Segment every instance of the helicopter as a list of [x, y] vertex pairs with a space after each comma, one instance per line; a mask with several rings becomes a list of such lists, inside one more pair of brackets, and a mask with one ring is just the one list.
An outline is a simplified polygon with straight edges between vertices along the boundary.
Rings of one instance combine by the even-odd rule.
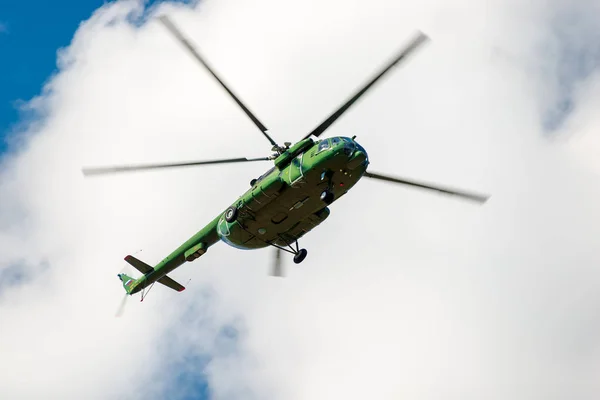
[[274, 165], [260, 176], [251, 180], [249, 189], [204, 227], [153, 267], [131, 255], [124, 257], [125, 261], [144, 275], [136, 279], [123, 273], [117, 275], [126, 291], [125, 296], [141, 292], [143, 302], [144, 290], [157, 282], [179, 292], [186, 288], [166, 275], [187, 262], [192, 262], [204, 255], [211, 246], [221, 241], [235, 248], [246, 250], [270, 247], [276, 248], [271, 275], [283, 277], [281, 252], [292, 253], [294, 263], [299, 264], [307, 257], [307, 250], [299, 247], [298, 240], [326, 220], [330, 214], [330, 205], [343, 196], [364, 177], [371, 179], [436, 191], [481, 203], [487, 202], [487, 196], [382, 174], [367, 170], [370, 163], [367, 151], [352, 137], [341, 136], [326, 138], [320, 138], [323, 133], [392, 68], [402, 62], [430, 38], [419, 31], [379, 72], [324, 121], [296, 143], [286, 142], [281, 146], [267, 133], [267, 129], [215, 72], [205, 59], [166, 15], [158, 18], [167, 29], [214, 78], [257, 127], [272, 146], [270, 156], [259, 158], [235, 158], [164, 164], [129, 165], [106, 167], [83, 168], [84, 176], [157, 169], [219, 164], [271, 161]]

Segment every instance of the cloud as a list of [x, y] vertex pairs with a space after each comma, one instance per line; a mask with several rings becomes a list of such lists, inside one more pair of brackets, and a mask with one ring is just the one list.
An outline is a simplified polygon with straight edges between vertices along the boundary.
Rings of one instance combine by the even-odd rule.
[[[548, 36], [548, 9], [558, 10], [562, 3], [488, 1], [480, 4], [378, 0], [369, 3], [326, 0], [291, 3], [263, 0], [250, 4], [229, 0], [189, 6], [164, 2], [149, 12], [137, 1], [108, 3], [81, 25], [69, 46], [59, 52], [59, 72], [29, 105], [41, 116], [20, 134], [22, 145], [4, 158], [0, 188], [0, 268], [9, 283], [0, 289], [1, 397], [38, 398], [159, 398], [207, 389], [186, 383], [190, 375], [207, 385], [214, 398], [466, 398], [591, 398], [597, 394], [599, 299], [597, 203], [600, 199], [594, 154], [598, 131], [596, 76], [581, 77], [573, 111], [561, 128], [573, 142], [548, 142], [541, 121], [546, 92], [539, 76], [548, 62], [535, 51]], [[369, 151], [372, 169], [491, 193], [493, 197], [483, 208], [433, 194], [366, 180], [333, 205], [330, 219], [300, 241], [310, 254], [301, 266], [286, 260], [287, 280], [268, 278], [272, 251], [241, 252], [219, 243], [198, 260], [171, 273], [173, 279], [190, 284], [183, 294], [156, 287], [142, 304], [130, 298], [124, 318], [113, 318], [123, 292], [116, 275], [123, 266], [122, 257], [141, 249], [138, 257], [153, 265], [213, 218], [248, 187], [248, 182], [269, 167], [269, 163], [188, 169], [84, 180], [79, 169], [85, 165], [267, 155], [271, 147], [220, 88], [153, 18], [153, 13], [169, 13], [280, 142], [297, 139], [318, 124], [391, 55], [418, 28], [431, 35], [432, 42], [392, 74], [332, 127], [327, 134], [353, 136]], [[493, 55], [493, 48], [510, 49], [512, 60]]]
[[575, 107], [577, 92], [586, 87], [590, 76], [596, 74], [600, 65], [600, 48], [597, 43], [600, 38], [600, 29], [595, 22], [596, 17], [600, 16], [600, 7], [594, 2], [587, 0], [579, 0], [573, 2], [555, 1], [555, 6], [548, 9], [547, 14], [547, 34], [541, 42], [539, 48], [540, 57], [539, 62], [541, 83], [547, 94], [543, 99], [542, 104], [546, 109], [543, 115], [544, 127], [550, 132], [556, 131]]

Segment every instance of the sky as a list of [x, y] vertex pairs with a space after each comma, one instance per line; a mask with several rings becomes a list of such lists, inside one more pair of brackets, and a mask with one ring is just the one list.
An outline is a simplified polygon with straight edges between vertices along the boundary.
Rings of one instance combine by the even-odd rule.
[[[0, 64], [0, 85], [2, 89], [0, 96], [0, 127], [3, 135], [9, 132], [20, 121], [19, 106], [37, 94], [45, 81], [50, 78], [56, 67], [56, 53], [59, 48], [68, 45], [80, 22], [90, 17], [93, 11], [104, 3], [102, 1], [92, 0], [73, 2], [64, 0], [52, 3], [42, 1], [28, 2], [13, 0], [5, 0], [0, 6], [0, 46], [5, 61]], [[7, 147], [3, 139], [0, 144], [0, 151]]]
[[[24, 2], [17, 0], [4, 0], [0, 6], [0, 45], [4, 59], [12, 61], [0, 63], [0, 85], [3, 89], [0, 93], [0, 139], [17, 127], [16, 125], [28, 116], [26, 112], [22, 113], [21, 106], [28, 100], [38, 94], [40, 89], [56, 70], [56, 54], [58, 49], [69, 45], [72, 38], [80, 23], [90, 17], [93, 11], [104, 4], [104, 0], [87, 0], [77, 1], [61, 0], [50, 3], [42, 0]], [[0, 140], [0, 153], [6, 149], [7, 144], [4, 140]], [[158, 1], [149, 1], [147, 6], [151, 6]]]
[[[21, 61], [30, 70], [2, 62], [3, 76], [15, 76], [2, 96], [2, 126], [8, 126], [11, 138], [0, 159], [0, 358], [1, 398], [120, 399], [311, 399], [315, 398], [452, 399], [596, 399], [600, 390], [600, 227], [599, 205], [600, 97], [598, 4], [591, 0], [499, 0], [442, 2], [309, 0], [302, 2], [221, 0], [190, 4], [166, 2], [153, 6], [134, 0], [97, 4], [81, 2], [50, 35]], [[370, 170], [489, 193], [492, 198], [482, 207], [437, 194], [365, 180], [332, 205], [329, 219], [301, 240], [309, 255], [300, 266], [286, 259], [286, 279], [269, 277], [272, 250], [240, 251], [218, 242], [201, 258], [169, 274], [188, 288], [181, 293], [155, 286], [146, 299], [129, 298], [123, 317], [114, 317], [124, 292], [116, 275], [127, 268], [122, 258], [130, 253], [153, 266], [226, 208], [269, 164], [228, 165], [83, 179], [82, 166], [220, 158], [266, 156], [271, 147], [235, 104], [154, 17], [168, 13], [280, 142], [297, 140], [321, 122], [420, 28], [432, 40], [359, 102], [327, 132], [332, 136], [354, 136], [369, 153]], [[2, 5], [0, 39], [15, 59], [22, 59], [17, 50], [36, 43], [23, 32], [33, 17]], [[40, 5], [33, 13], [41, 21], [59, 21]], [[21, 99], [19, 114], [12, 106]]]

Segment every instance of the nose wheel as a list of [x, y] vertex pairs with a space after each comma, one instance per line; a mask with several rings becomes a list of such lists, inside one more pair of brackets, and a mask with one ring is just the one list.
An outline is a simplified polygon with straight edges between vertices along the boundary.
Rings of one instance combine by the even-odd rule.
[[237, 218], [238, 214], [238, 210], [237, 207], [233, 206], [229, 206], [225, 212], [225, 220], [230, 223], [234, 222]]

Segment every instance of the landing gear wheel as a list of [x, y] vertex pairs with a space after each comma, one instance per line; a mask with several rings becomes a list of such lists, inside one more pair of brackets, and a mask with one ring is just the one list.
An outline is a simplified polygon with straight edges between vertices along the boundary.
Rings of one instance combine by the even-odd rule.
[[307, 250], [305, 249], [300, 249], [294, 256], [293, 261], [297, 264], [301, 263], [306, 257], [307, 255]]
[[334, 195], [328, 190], [326, 190], [321, 193], [320, 198], [322, 201], [328, 205], [330, 205], [333, 201], [334, 199]]
[[235, 221], [237, 219], [238, 213], [238, 209], [234, 206], [230, 206], [225, 212], [225, 217], [226, 221], [230, 223]]

